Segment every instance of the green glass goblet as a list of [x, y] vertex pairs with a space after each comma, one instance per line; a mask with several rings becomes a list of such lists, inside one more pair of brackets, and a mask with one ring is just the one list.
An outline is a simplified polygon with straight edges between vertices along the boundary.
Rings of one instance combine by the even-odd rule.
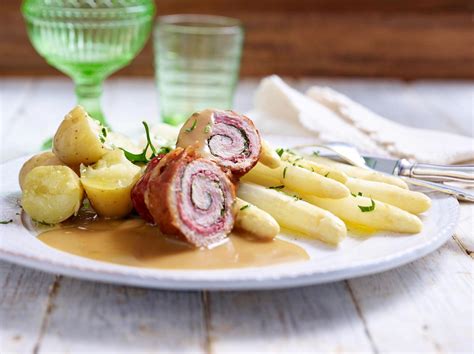
[[75, 90], [78, 103], [85, 107], [91, 116], [106, 126], [108, 125], [102, 112], [100, 102], [103, 81], [112, 73], [128, 64], [144, 46], [151, 30], [155, 9], [153, 0], [23, 0], [22, 11], [27, 27], [29, 37], [36, 51], [51, 65], [72, 78], [75, 84]]

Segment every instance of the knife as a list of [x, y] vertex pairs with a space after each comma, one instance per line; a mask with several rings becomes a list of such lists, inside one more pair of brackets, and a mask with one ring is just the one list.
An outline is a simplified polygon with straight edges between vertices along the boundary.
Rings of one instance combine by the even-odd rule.
[[387, 158], [363, 156], [367, 166], [375, 170], [389, 174], [405, 177], [415, 178], [421, 180], [436, 182], [461, 182], [469, 184], [474, 184], [474, 165], [440, 165], [416, 163], [412, 163], [405, 159], [401, 159], [399, 160]]

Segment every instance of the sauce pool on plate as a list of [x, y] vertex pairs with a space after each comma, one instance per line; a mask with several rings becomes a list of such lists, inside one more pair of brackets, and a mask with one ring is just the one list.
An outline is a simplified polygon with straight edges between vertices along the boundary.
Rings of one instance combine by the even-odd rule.
[[147, 268], [170, 269], [216, 269], [254, 267], [308, 260], [309, 256], [304, 249], [287, 241], [276, 239], [269, 242], [259, 242], [241, 234], [231, 233], [227, 241], [211, 249], [195, 249], [183, 243], [167, 238], [160, 234], [158, 229], [137, 218], [121, 220], [110, 220], [97, 218], [93, 213], [84, 212], [71, 220], [64, 223], [60, 227], [48, 230], [39, 234], [38, 239], [49, 246], [62, 251], [90, 259], [124, 265]]

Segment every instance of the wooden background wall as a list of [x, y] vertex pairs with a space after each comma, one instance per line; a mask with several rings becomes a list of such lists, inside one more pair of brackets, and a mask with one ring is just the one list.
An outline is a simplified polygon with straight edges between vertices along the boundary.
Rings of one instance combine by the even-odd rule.
[[[246, 27], [246, 39], [241, 73], [245, 76], [259, 76], [273, 73], [292, 76], [356, 76], [399, 77], [408, 79], [421, 78], [474, 78], [474, 28], [473, 21], [474, 1], [469, 0], [263, 0], [157, 0], [157, 14], [184, 13], [201, 13], [220, 14], [240, 18]], [[0, 37], [0, 75], [50, 75], [59, 73], [46, 65], [29, 44], [19, 9], [20, 0], [0, 0], [0, 11], [2, 15]], [[122, 70], [117, 74], [147, 76], [153, 74], [151, 45], [149, 44], [130, 66]]]

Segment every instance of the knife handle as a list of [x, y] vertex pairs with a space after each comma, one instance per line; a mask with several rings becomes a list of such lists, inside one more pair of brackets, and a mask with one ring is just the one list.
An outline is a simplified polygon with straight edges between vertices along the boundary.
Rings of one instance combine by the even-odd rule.
[[454, 186], [450, 186], [438, 183], [431, 182], [412, 178], [403, 178], [403, 180], [410, 184], [430, 189], [447, 194], [455, 196], [459, 200], [470, 202], [474, 202], [474, 193], [467, 189], [459, 188]]
[[408, 177], [437, 182], [444, 182], [451, 181], [462, 182], [470, 184], [474, 184], [474, 165], [439, 165], [415, 163], [411, 163], [407, 160], [401, 159], [397, 167], [398, 171], [393, 171], [400, 176]]

